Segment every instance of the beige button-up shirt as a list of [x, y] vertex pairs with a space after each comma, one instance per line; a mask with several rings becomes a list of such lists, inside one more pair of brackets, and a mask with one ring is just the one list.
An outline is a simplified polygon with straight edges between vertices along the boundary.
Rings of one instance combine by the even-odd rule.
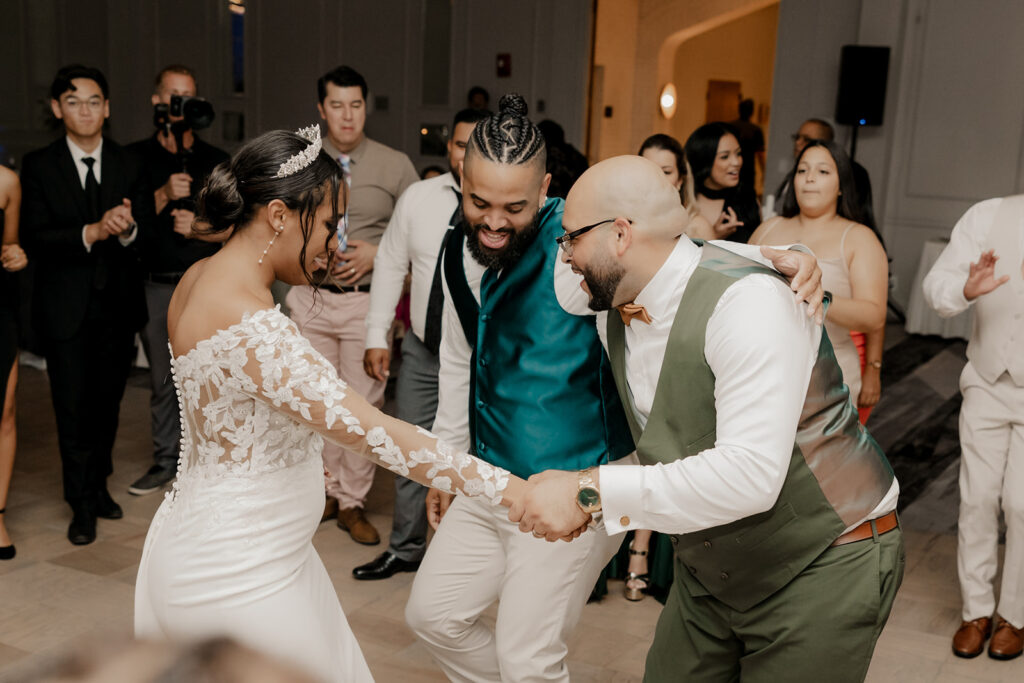
[[[399, 196], [413, 183], [420, 179], [410, 159], [406, 154], [363, 136], [362, 142], [348, 154], [351, 176], [348, 211], [349, 222], [348, 241], [361, 240], [377, 245], [390, 220]], [[323, 149], [337, 161], [341, 153], [327, 137], [323, 139]], [[372, 274], [368, 273], [355, 284], [361, 285], [370, 283]]]

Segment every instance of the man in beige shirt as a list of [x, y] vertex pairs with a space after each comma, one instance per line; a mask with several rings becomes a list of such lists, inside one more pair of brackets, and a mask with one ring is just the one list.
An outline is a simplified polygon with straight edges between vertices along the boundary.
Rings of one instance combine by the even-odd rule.
[[[365, 318], [368, 312], [371, 275], [378, 244], [391, 216], [397, 199], [407, 187], [419, 179], [414, 167], [407, 155], [368, 138], [365, 134], [367, 85], [365, 79], [351, 67], [339, 66], [318, 80], [318, 110], [326, 123], [327, 133], [323, 141], [323, 149], [341, 165], [349, 188], [347, 224], [339, 227], [339, 253], [331, 274], [325, 274], [319, 292], [322, 303], [314, 301], [312, 286], [292, 287], [286, 301], [292, 317], [315, 348], [334, 364], [341, 378], [378, 408], [383, 404], [385, 382], [370, 377], [362, 370], [365, 347]], [[322, 452], [327, 473], [325, 518], [337, 507], [337, 523], [359, 543], [374, 545], [380, 542], [378, 531], [366, 520], [363, 508], [376, 469], [372, 462], [326, 442]]]

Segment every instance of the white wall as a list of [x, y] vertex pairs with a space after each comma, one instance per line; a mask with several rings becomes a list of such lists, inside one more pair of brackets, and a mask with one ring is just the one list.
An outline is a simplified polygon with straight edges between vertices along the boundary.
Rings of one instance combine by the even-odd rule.
[[[788, 137], [805, 117], [833, 114], [838, 83], [839, 48], [844, 44], [887, 45], [892, 47], [884, 125], [860, 130], [857, 158], [871, 173], [876, 209], [896, 275], [895, 300], [907, 303], [922, 244], [929, 238], [948, 235], [956, 221], [975, 201], [1024, 191], [1024, 42], [1019, 29], [1024, 25], [1024, 3], [986, 0], [965, 3], [953, 0], [781, 0], [768, 166], [770, 187], [777, 184], [791, 161]], [[849, 140], [848, 126], [839, 130], [841, 142]]]
[[[771, 124], [767, 139], [768, 156], [766, 165], [765, 192], [774, 191], [792, 166], [792, 135], [807, 118], [833, 118], [836, 100], [841, 46], [857, 42], [857, 32], [860, 14], [860, 0], [781, 0], [779, 8], [773, 86]], [[874, 179], [877, 169], [867, 168]], [[844, 139], [845, 131], [838, 130], [840, 140]]]
[[[420, 124], [449, 124], [453, 113], [464, 106], [467, 88], [478, 83], [491, 91], [493, 108], [502, 93], [514, 89], [526, 96], [534, 119], [551, 118], [562, 124], [571, 143], [583, 147], [592, 19], [589, 0], [518, 0], [513, 3], [484, 3], [471, 0], [451, 0], [452, 36], [442, 43], [423, 33], [426, 0], [249, 0], [246, 16], [246, 94], [230, 93], [230, 29], [226, 0], [74, 0], [0, 0], [0, 79], [5, 91], [0, 100], [0, 157], [19, 159], [27, 150], [47, 144], [56, 134], [44, 126], [49, 84], [59, 65], [78, 61], [101, 68], [110, 80], [112, 111], [110, 133], [124, 143], [150, 134], [152, 77], [168, 62], [184, 62], [198, 70], [201, 93], [213, 101], [218, 112], [237, 111], [245, 115], [247, 138], [274, 127], [298, 128], [316, 119], [316, 79], [330, 68], [345, 62], [363, 73], [374, 96], [387, 96], [388, 110], [372, 112], [366, 128], [371, 136], [409, 153], [418, 167], [444, 160], [418, 156]], [[449, 50], [452, 59], [447, 104], [424, 106], [421, 95], [423, 43], [430, 50]], [[512, 54], [512, 77], [497, 78], [494, 57], [503, 51]], [[220, 120], [204, 136], [215, 143], [221, 142]], [[546, 111], [537, 111], [542, 100]]]
[[[671, 134], [683, 144], [696, 128], [705, 123], [707, 89], [709, 80], [737, 81], [741, 83], [743, 98], [752, 98], [757, 106], [771, 104], [773, 69], [778, 11], [778, 5], [771, 5], [693, 37], [680, 44], [675, 54], [672, 80], [678, 92], [678, 105], [675, 115], [669, 123]], [[725, 120], [738, 119], [738, 107]], [[767, 127], [768, 121], [758, 121], [755, 115], [754, 122]]]

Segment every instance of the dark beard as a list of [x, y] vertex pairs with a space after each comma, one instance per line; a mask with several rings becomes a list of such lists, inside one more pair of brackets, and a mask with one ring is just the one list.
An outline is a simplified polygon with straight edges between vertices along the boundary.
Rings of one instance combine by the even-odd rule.
[[590, 299], [587, 305], [595, 311], [611, 310], [617, 288], [625, 272], [624, 268], [616, 263], [609, 266], [592, 268], [589, 272], [583, 271], [583, 276], [590, 293]]
[[471, 225], [463, 218], [460, 224], [466, 236], [468, 249], [475, 260], [486, 268], [498, 270], [503, 270], [516, 264], [522, 257], [535, 239], [540, 229], [538, 211], [529, 225], [518, 231], [511, 228], [502, 228], [498, 232], [510, 233], [510, 237], [506, 246], [498, 251], [481, 246], [478, 237], [479, 230], [486, 228], [486, 225]]

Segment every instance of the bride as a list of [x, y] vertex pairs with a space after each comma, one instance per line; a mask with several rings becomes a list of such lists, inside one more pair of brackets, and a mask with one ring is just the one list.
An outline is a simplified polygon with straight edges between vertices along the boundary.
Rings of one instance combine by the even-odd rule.
[[315, 264], [330, 266], [337, 240], [335, 231], [345, 212], [346, 193], [340, 167], [321, 150], [318, 126], [298, 132], [274, 131], [253, 140], [213, 172], [199, 198], [198, 222], [210, 233], [234, 232], [217, 254], [194, 265], [183, 277], [169, 305], [168, 325], [183, 433], [177, 480], [154, 517], [146, 539], [136, 585], [135, 628], [137, 637], [179, 640], [226, 634], [330, 681], [372, 681], [372, 677], [344, 615], [326, 571], [311, 542], [323, 511], [322, 438], [346, 447], [405, 477], [445, 491], [489, 498], [496, 504], [512, 505], [521, 490], [522, 480], [463, 453], [455, 452], [426, 431], [384, 415], [351, 390], [273, 303], [270, 287], [276, 278], [291, 284], [312, 284]]

